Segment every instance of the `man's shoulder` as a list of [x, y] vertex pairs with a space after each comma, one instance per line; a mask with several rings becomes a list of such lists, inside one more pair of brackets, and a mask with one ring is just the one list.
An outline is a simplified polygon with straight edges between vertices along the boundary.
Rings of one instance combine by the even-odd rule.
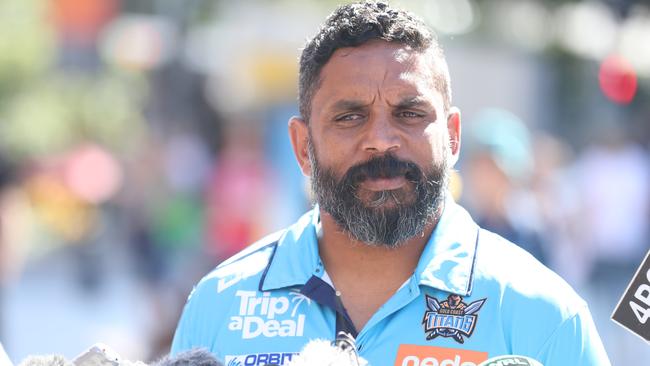
[[[275, 233], [264, 238], [224, 262], [202, 278], [194, 287], [188, 297], [181, 321], [182, 325], [182, 331], [177, 331], [176, 347], [188, 348], [190, 343], [197, 342], [204, 346], [209, 345], [217, 330], [222, 327], [236, 301], [238, 295], [254, 293], [258, 291], [260, 280], [273, 254], [274, 248], [281, 233]], [[198, 330], [208, 331], [205, 334]]]
[[556, 364], [560, 360], [568, 360], [572, 364], [598, 364], [608, 365], [607, 357], [595, 327], [587, 304], [567, 282], [524, 250], [496, 234], [481, 230], [475, 270], [475, 290], [479, 297], [487, 295], [495, 307], [508, 346], [517, 353], [534, 355], [546, 364]]
[[280, 240], [286, 231], [286, 229], [271, 234], [259, 240], [220, 264], [213, 270], [201, 279], [193, 292], [200, 291], [204, 291], [208, 289], [216, 294], [229, 293], [243, 287], [253, 289], [257, 289], [259, 283], [273, 256], [275, 250]]
[[[305, 231], [311, 226], [314, 219], [314, 209], [303, 215], [298, 221], [286, 228], [268, 235], [221, 263], [213, 270], [201, 279], [192, 292], [188, 300], [192, 302], [211, 302], [221, 297], [232, 298], [239, 290], [263, 292], [263, 285], [269, 274], [279, 272], [272, 269], [272, 262], [277, 261], [278, 248], [282, 245], [285, 256], [280, 267], [293, 258], [287, 254], [294, 254], [299, 257], [309, 256], [311, 252], [305, 254], [305, 248], [304, 241], [310, 234], [302, 236]], [[221, 299], [220, 304], [224, 304], [228, 302]]]
[[[290, 286], [264, 287], [266, 281], [275, 279], [274, 285], [285, 280], [285, 274], [291, 270], [286, 268], [292, 261], [294, 253], [298, 258], [305, 257], [305, 243], [298, 235], [301, 228], [308, 227], [303, 222], [299, 222], [283, 230], [267, 236], [222, 263], [198, 282], [188, 299], [176, 332], [172, 348], [174, 352], [199, 346], [206, 347], [223, 357], [234, 354], [244, 354], [251, 343], [238, 343], [239, 336], [248, 341], [258, 337], [285, 337], [302, 335], [305, 315], [299, 314], [293, 320], [299, 301], [292, 300], [297, 296], [295, 290]], [[280, 315], [290, 318], [279, 320], [274, 318]], [[295, 305], [289, 310], [290, 302]], [[307, 236], [314, 236], [311, 231]]]
[[482, 229], [480, 233], [481, 238], [477, 253], [475, 273], [475, 279], [484, 285], [488, 286], [501, 293], [502, 303], [502, 309], [515, 311], [519, 309], [531, 314], [538, 313], [555, 318], [560, 322], [572, 317], [585, 307], [586, 303], [566, 281], [523, 249], [511, 242], [496, 234]]

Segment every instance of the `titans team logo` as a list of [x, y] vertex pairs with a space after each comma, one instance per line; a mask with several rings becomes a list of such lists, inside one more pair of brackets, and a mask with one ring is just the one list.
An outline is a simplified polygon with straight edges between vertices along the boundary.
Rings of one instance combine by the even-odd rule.
[[486, 299], [477, 300], [469, 304], [464, 303], [460, 295], [450, 294], [445, 301], [439, 302], [436, 298], [426, 295], [427, 310], [424, 315], [422, 322], [427, 340], [431, 340], [439, 336], [446, 337], [451, 337], [459, 343], [464, 343], [464, 337], [470, 337], [474, 330], [478, 317], [477, 313], [483, 305]]

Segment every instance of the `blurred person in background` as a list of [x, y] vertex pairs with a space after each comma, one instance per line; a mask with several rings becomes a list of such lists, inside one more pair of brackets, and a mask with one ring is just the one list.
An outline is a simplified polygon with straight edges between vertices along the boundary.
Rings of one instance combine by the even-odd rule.
[[529, 189], [529, 181], [534, 169], [534, 165], [530, 134], [526, 126], [516, 116], [504, 110], [491, 109], [480, 112], [475, 121], [469, 122], [466, 131], [466, 152], [463, 167], [465, 177], [465, 197], [477, 223], [482, 227], [500, 235], [525, 249], [541, 262], [546, 264], [546, 254], [541, 235], [542, 226], [536, 201]]
[[[9, 277], [14, 257], [5, 231], [8, 230], [5, 215], [7, 205], [8, 187], [13, 179], [13, 173], [11, 168], [2, 155], [0, 155], [0, 339], [2, 339], [4, 330], [3, 308], [4, 304], [4, 289]], [[0, 361], [2, 361], [2, 346], [0, 343]]]
[[593, 142], [579, 155], [573, 167], [581, 209], [582, 225], [579, 230], [580, 240], [589, 248], [591, 260], [593, 264], [591, 275], [595, 282], [603, 284], [607, 283], [616, 288], [615, 293], [623, 293], [626, 282], [634, 273], [636, 267], [648, 248], [648, 221], [650, 217], [650, 158], [645, 150], [626, 136], [624, 131], [617, 127], [606, 124], [595, 128], [597, 135]]
[[300, 60], [300, 116], [289, 121], [289, 136], [302, 172], [309, 177], [317, 206], [289, 228], [268, 236], [220, 265], [200, 282], [189, 297], [174, 338], [172, 354], [196, 347], [206, 347], [227, 364], [286, 364], [311, 338], [333, 338], [341, 331], [354, 336], [360, 355], [373, 365], [398, 364], [434, 359], [438, 363], [477, 364], [495, 355], [516, 353], [532, 357], [548, 365], [610, 365], [586, 303], [560, 278], [519, 247], [478, 226], [461, 206], [456, 204], [446, 190], [449, 172], [459, 158], [461, 138], [460, 110], [452, 106], [449, 73], [441, 48], [427, 27], [413, 15], [377, 1], [344, 5], [335, 10], [302, 52]]
[[582, 290], [588, 281], [591, 269], [588, 258], [589, 247], [579, 238], [580, 205], [577, 188], [573, 183], [571, 169], [575, 156], [570, 146], [563, 140], [546, 132], [536, 131], [533, 137], [532, 147], [534, 162], [534, 170], [531, 176], [529, 187], [535, 201], [540, 220], [541, 236], [546, 255], [548, 266], [553, 269], [573, 286]]
[[243, 249], [254, 240], [263, 236], [270, 221], [269, 215], [273, 215], [272, 211], [260, 210], [259, 207], [270, 207], [277, 180], [262, 151], [263, 145], [259, 121], [237, 118], [227, 123], [225, 144], [214, 164], [210, 173], [205, 198], [207, 203], [206, 226], [208, 241], [207, 252], [211, 254], [216, 263], [221, 262]]
[[[585, 293], [591, 304], [595, 315], [600, 319], [608, 319], [629, 282], [649, 248], [650, 230], [650, 158], [645, 150], [630, 138], [618, 127], [609, 122], [596, 123], [593, 132], [595, 136], [592, 143], [587, 146], [577, 158], [572, 169], [572, 178], [576, 185], [580, 219], [578, 223], [576, 238], [583, 249], [579, 260], [586, 265], [589, 283]], [[641, 356], [631, 343], [621, 336], [622, 329], [616, 324], [610, 321], [603, 321], [599, 326], [607, 342], [621, 351], [623, 361], [632, 363]], [[650, 355], [650, 350], [646, 349], [643, 357]]]

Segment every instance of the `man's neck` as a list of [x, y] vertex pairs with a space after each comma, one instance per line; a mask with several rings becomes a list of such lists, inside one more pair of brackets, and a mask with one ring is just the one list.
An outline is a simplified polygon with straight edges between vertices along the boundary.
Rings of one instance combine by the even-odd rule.
[[351, 239], [348, 234], [339, 227], [331, 216], [321, 210], [321, 235], [319, 239], [319, 253], [325, 267], [336, 289], [340, 292], [343, 303], [358, 330], [362, 328], [376, 310], [388, 300], [413, 273], [419, 261], [421, 255], [438, 221], [430, 223], [425, 229], [422, 235], [414, 237], [396, 248], [390, 248], [383, 246], [371, 245]]
[[346, 275], [351, 274], [366, 277], [374, 277], [374, 275], [383, 275], [389, 272], [393, 274], [402, 272], [408, 276], [412, 274], [435, 226], [435, 222], [428, 225], [422, 234], [410, 239], [396, 248], [392, 248], [382, 245], [369, 244], [354, 240], [338, 226], [331, 216], [321, 210], [320, 214], [321, 220], [321, 235], [319, 239], [319, 253], [327, 270], [330, 275], [339, 272]]

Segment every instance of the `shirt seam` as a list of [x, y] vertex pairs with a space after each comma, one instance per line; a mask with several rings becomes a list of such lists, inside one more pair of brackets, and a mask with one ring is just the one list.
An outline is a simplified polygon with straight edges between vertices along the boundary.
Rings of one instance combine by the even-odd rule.
[[474, 253], [471, 268], [470, 266], [470, 271], [466, 291], [466, 295], [464, 296], [470, 296], [472, 291], [474, 275], [474, 273], [478, 259], [478, 248], [480, 240], [480, 234], [481, 230], [480, 227], [477, 227], [476, 236], [476, 241], [474, 247]]
[[[264, 283], [268, 272], [273, 262], [274, 257], [277, 251], [279, 241], [274, 242], [270, 245], [273, 245], [273, 250], [270, 256], [267, 264], [265, 268], [263, 273], [262, 273], [258, 287], [259, 292], [264, 292], [263, 287], [264, 289]], [[265, 246], [268, 247], [269, 245]]]
[[[574, 320], [575, 319], [576, 319], [580, 312], [578, 309], [571, 317], [567, 318], [560, 323], [546, 339], [542, 344], [542, 345], [536, 353], [535, 356], [538, 359], [540, 355], [543, 351], [545, 348], [551, 341], [559, 331], [561, 329], [569, 322]], [[583, 304], [582, 303], [581, 308], [586, 306], [587, 305]]]

